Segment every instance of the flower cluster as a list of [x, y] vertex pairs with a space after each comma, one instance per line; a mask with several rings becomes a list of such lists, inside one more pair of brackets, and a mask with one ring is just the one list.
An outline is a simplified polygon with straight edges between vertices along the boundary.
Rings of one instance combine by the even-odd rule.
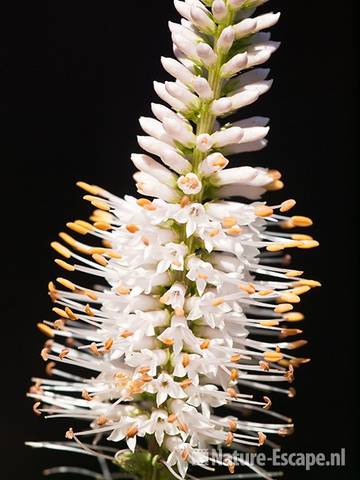
[[[103, 459], [114, 459], [121, 464], [122, 456], [140, 451], [148, 439], [148, 450], [177, 478], [185, 477], [190, 463], [209, 469], [206, 450], [211, 445], [242, 449], [267, 443], [267, 435], [287, 435], [294, 428], [289, 419], [271, 411], [270, 392], [282, 392], [293, 397], [294, 389], [285, 385], [293, 379], [294, 367], [308, 360], [292, 356], [292, 352], [306, 342], [296, 336], [302, 332], [291, 325], [303, 319], [302, 314], [293, 310], [301, 295], [319, 283], [302, 277], [303, 272], [288, 267], [289, 255], [282, 254], [290, 248], [308, 249], [318, 245], [309, 235], [289, 232], [292, 228], [309, 226], [313, 222], [307, 217], [287, 214], [296, 205], [292, 198], [277, 205], [268, 205], [260, 199], [263, 193], [283, 188], [278, 171], [246, 166], [226, 168], [232, 155], [262, 149], [269, 129], [267, 118], [255, 117], [229, 122], [227, 116], [254, 102], [271, 87], [268, 69], [259, 68], [279, 46], [265, 30], [278, 22], [279, 14], [271, 13], [250, 17], [265, 0], [174, 0], [175, 6], [182, 17], [181, 23], [169, 23], [176, 58], [162, 58], [163, 67], [175, 80], [154, 84], [156, 93], [167, 105], [152, 103], [153, 118], [140, 118], [140, 124], [146, 135], [138, 137], [138, 143], [145, 152], [131, 155], [138, 172], [134, 175], [140, 198], [128, 196], [122, 199], [95, 185], [78, 182], [87, 193], [84, 198], [96, 208], [89, 222], [77, 220], [66, 225], [78, 235], [93, 236], [100, 244], [85, 243], [64, 232], [52, 246], [60, 257], [54, 261], [67, 272], [79, 272], [96, 277], [100, 284], [87, 286], [62, 277], [48, 286], [56, 319], [39, 324], [39, 329], [50, 337], [41, 353], [50, 379], [35, 379], [29, 395], [36, 400], [34, 412], [52, 417], [68, 417], [72, 421], [66, 437], [76, 443], [58, 443], [56, 447], [75, 451], [81, 449], [100, 458], [105, 478], [111, 478]], [[244, 416], [236, 417], [235, 412], [261, 412], [274, 418], [271, 422], [254, 422]], [[217, 406], [234, 410], [234, 415], [221, 416]], [[75, 428], [76, 419], [88, 422], [84, 429]], [[246, 393], [250, 388], [262, 392], [261, 397]], [[249, 465], [258, 474], [268, 478], [266, 472]], [[69, 365], [78, 369], [71, 374], [65, 367]], [[227, 461], [230, 472], [234, 473], [234, 465]], [[122, 451], [118, 447], [119, 441], [125, 441]], [[87, 437], [94, 439], [93, 443], [84, 443]], [[102, 438], [112, 442], [105, 447]]]

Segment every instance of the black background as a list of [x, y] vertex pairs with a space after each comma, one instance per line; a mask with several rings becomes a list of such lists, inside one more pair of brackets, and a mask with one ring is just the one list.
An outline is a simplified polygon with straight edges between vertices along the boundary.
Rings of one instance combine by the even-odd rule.
[[[80, 179], [99, 184], [119, 195], [135, 193], [132, 178], [134, 169], [129, 160], [130, 152], [137, 151], [136, 134], [140, 133], [137, 117], [150, 114], [149, 103], [156, 98], [152, 88], [152, 79], [163, 80], [168, 76], [161, 70], [159, 56], [172, 54], [166, 20], [178, 18], [171, 1], [55, 1], [47, 2], [11, 3], [12, 11], [1, 15], [6, 32], [1, 45], [3, 114], [1, 167], [2, 241], [1, 272], [2, 394], [0, 452], [2, 456], [0, 474], [2, 479], [39, 479], [44, 467], [64, 463], [87, 461], [86, 457], [66, 459], [63, 454], [26, 449], [23, 445], [24, 440], [61, 439], [66, 425], [37, 418], [31, 412], [32, 402], [24, 398], [31, 375], [42, 375], [44, 365], [38, 353], [43, 341], [34, 324], [49, 316], [50, 305], [47, 298], [47, 281], [57, 275], [49, 243], [69, 220], [88, 217], [89, 211], [74, 183]], [[322, 469], [306, 472], [299, 468], [290, 469], [286, 478], [353, 478], [356, 452], [355, 430], [357, 411], [355, 391], [357, 372], [355, 303], [358, 291], [355, 275], [356, 253], [355, 233], [357, 173], [355, 169], [355, 54], [353, 24], [355, 12], [350, 2], [338, 9], [324, 1], [302, 2], [273, 0], [267, 8], [283, 11], [280, 22], [273, 30], [273, 38], [284, 43], [271, 60], [272, 76], [275, 82], [271, 92], [240, 114], [244, 116], [255, 114], [271, 116], [270, 144], [265, 151], [243, 156], [237, 161], [280, 169], [284, 174], [286, 189], [272, 198], [297, 198], [299, 212], [314, 217], [315, 227], [311, 230], [321, 243], [321, 248], [296, 254], [295, 267], [304, 267], [309, 278], [318, 278], [324, 287], [312, 292], [304, 301], [306, 335], [310, 342], [304, 354], [312, 356], [312, 362], [299, 371], [296, 382], [297, 396], [292, 401], [275, 400], [275, 405], [293, 416], [297, 424], [296, 433], [285, 443], [288, 451], [331, 452], [347, 447], [347, 464], [345, 468]]]

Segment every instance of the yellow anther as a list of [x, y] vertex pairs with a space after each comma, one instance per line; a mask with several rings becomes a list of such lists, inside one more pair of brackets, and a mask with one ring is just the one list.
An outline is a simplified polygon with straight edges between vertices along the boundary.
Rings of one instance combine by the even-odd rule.
[[272, 252], [276, 252], [284, 250], [284, 248], [287, 246], [283, 243], [278, 243], [274, 242], [272, 243], [266, 247], [266, 250]]
[[222, 222], [222, 224], [224, 228], [228, 228], [232, 227], [237, 224], [237, 220], [233, 217], [225, 217]]
[[109, 224], [104, 222], [95, 222], [94, 224], [95, 228], [96, 228], [103, 231], [111, 230], [112, 228], [113, 227]]
[[305, 285], [313, 288], [314, 287], [321, 287], [321, 283], [315, 280], [305, 279], [301, 279], [291, 285], [294, 287], [296, 287]]
[[85, 191], [93, 195], [101, 195], [104, 191], [102, 188], [95, 185], [91, 185], [85, 182], [79, 181], [75, 184], [79, 187]]
[[270, 177], [271, 177], [275, 180], [278, 180], [282, 178], [282, 175], [280, 171], [273, 169], [271, 169], [267, 172]]
[[137, 225], [133, 224], [129, 224], [125, 226], [127, 227], [126, 228], [128, 232], [134, 234], [139, 231], [139, 227]]
[[285, 201], [281, 204], [280, 211], [282, 213], [286, 212], [291, 209], [295, 206], [296, 202], [294, 199], [290, 199]]
[[255, 215], [261, 217], [267, 217], [273, 215], [274, 212], [272, 208], [268, 206], [264, 205], [257, 205], [255, 208]]
[[283, 358], [283, 355], [279, 352], [269, 351], [263, 353], [263, 358], [264, 356], [265, 361], [270, 362], [277, 362]]
[[94, 316], [95, 315], [89, 304], [86, 305], [84, 310], [86, 314], [90, 316]]
[[53, 307], [52, 310], [53, 312], [62, 317], [66, 319], [68, 319], [69, 318], [65, 310], [63, 310], [57, 307]]
[[76, 220], [74, 223], [81, 226], [89, 231], [93, 231], [94, 230], [94, 226], [90, 223], [82, 220]]
[[309, 217], [301, 216], [295, 216], [291, 217], [291, 222], [297, 227], [307, 227], [312, 225], [313, 223], [313, 222]]
[[210, 344], [210, 340], [208, 339], [204, 340], [200, 345], [200, 349], [202, 349], [203, 350], [208, 348]]
[[289, 303], [283, 303], [278, 305], [274, 308], [274, 312], [277, 313], [285, 313], [290, 311], [293, 310], [293, 305], [292, 305]]
[[299, 296], [295, 294], [288, 292], [286, 292], [282, 294], [281, 295], [278, 299], [279, 302], [282, 303], [286, 303], [284, 302], [291, 303], [299, 303], [301, 300]]
[[290, 322], [294, 322], [301, 321], [304, 319], [304, 315], [302, 313], [298, 312], [288, 312], [290, 313], [286, 313], [283, 315], [284, 319]]
[[185, 353], [182, 356], [182, 366], [185, 368], [189, 365], [190, 361], [190, 359], [189, 354]]
[[55, 263], [64, 269], [68, 271], [75, 271], [75, 267], [72, 265], [60, 259], [54, 259]]
[[303, 271], [295, 270], [291, 270], [285, 273], [287, 274], [284, 274], [288, 277], [296, 277], [300, 276], [304, 273]]
[[274, 180], [274, 181], [266, 185], [265, 186], [264, 188], [269, 191], [275, 191], [280, 190], [284, 187], [284, 183], [280, 180]]
[[315, 248], [319, 246], [319, 242], [315, 240], [310, 240], [306, 241], [302, 241], [298, 246], [298, 248], [303, 249], [308, 249]]
[[86, 235], [88, 233], [88, 229], [86, 229], [82, 226], [76, 223], [72, 222], [68, 222], [66, 225], [68, 228], [82, 235]]
[[225, 233], [229, 235], [240, 235], [238, 234], [242, 233], [242, 228], [237, 225], [235, 225], [232, 227], [224, 230]]
[[95, 292], [89, 290], [85, 290], [83, 291], [84, 295], [85, 295], [91, 299], [95, 301], [99, 298], [98, 297]]
[[55, 241], [51, 243], [51, 247], [58, 253], [66, 258], [70, 258], [71, 256], [72, 255], [70, 250], [58, 242]]
[[264, 289], [266, 290], [262, 290], [257, 293], [262, 296], [266, 296], [272, 293], [273, 293], [273, 289]]
[[106, 259], [101, 255], [97, 254], [93, 254], [92, 257], [96, 262], [102, 266], [106, 267], [108, 263]]
[[64, 286], [64, 287], [70, 289], [68, 290], [75, 291], [76, 289], [76, 288], [75, 284], [74, 284], [68, 280], [60, 277], [56, 278], [57, 282]]
[[78, 320], [78, 316], [76, 316], [70, 308], [66, 306], [65, 309], [65, 311], [69, 318], [74, 321]]
[[274, 327], [272, 326], [277, 326], [279, 325], [279, 321], [277, 320], [262, 320], [261, 322], [260, 320], [260, 325], [265, 326]]
[[292, 289], [290, 293], [292, 293], [296, 295], [300, 295], [307, 292], [311, 289], [311, 287], [307, 285], [303, 285], [305, 286], [294, 287], [296, 288]]
[[40, 332], [47, 336], [47, 337], [52, 338], [54, 337], [54, 333], [53, 329], [52, 329], [47, 325], [43, 323], [38, 323], [37, 326]]
[[254, 285], [249, 283], [250, 284], [239, 284], [238, 288], [246, 293], [250, 294], [254, 294], [256, 291]]

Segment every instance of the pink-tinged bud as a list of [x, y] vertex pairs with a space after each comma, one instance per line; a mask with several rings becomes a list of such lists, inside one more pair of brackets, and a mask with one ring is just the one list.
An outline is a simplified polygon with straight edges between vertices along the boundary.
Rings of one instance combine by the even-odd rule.
[[219, 22], [220, 22], [226, 18], [228, 14], [228, 10], [223, 0], [214, 0], [213, 4], [212, 5], [212, 12], [215, 19]]
[[210, 67], [214, 65], [215, 64], [217, 60], [217, 56], [210, 46], [208, 44], [204, 43], [199, 43], [196, 48], [197, 55], [204, 64], [206, 67]]
[[238, 127], [232, 127], [216, 132], [212, 135], [213, 146], [220, 148], [227, 145], [232, 144], [239, 143], [244, 135], [242, 128]]
[[208, 82], [205, 78], [201, 77], [197, 77], [194, 83], [194, 89], [201, 99], [206, 100], [211, 100], [213, 97], [213, 92]]
[[232, 101], [228, 97], [224, 97], [219, 99], [212, 102], [211, 108], [211, 112], [215, 115], [222, 115], [229, 112], [233, 109], [232, 105]]
[[170, 95], [167, 91], [164, 84], [158, 82], [154, 82], [154, 89], [158, 96], [167, 103], [173, 108], [177, 111], [182, 112], [186, 112], [187, 108], [185, 104], [176, 98]]
[[198, 109], [200, 105], [199, 98], [188, 90], [188, 89], [175, 82], [165, 82], [165, 86], [166, 90], [170, 95], [178, 100], [184, 104], [190, 109], [194, 110]]
[[179, 14], [183, 17], [190, 21], [191, 21], [190, 10], [190, 6], [183, 1], [178, 0], [174, 0], [174, 5]]
[[252, 103], [256, 101], [259, 96], [259, 93], [255, 90], [246, 90], [242, 92], [241, 92], [230, 97], [229, 98], [231, 102], [233, 110], [238, 109], [251, 104]]
[[142, 154], [132, 154], [131, 159], [137, 169], [150, 175], [154, 177], [162, 183], [171, 186], [176, 186], [177, 176], [165, 167], [150, 157], [146, 155]]
[[164, 68], [167, 72], [185, 85], [192, 87], [196, 79], [196, 76], [192, 73], [183, 65], [175, 59], [162, 57], [161, 61]]
[[267, 13], [263, 15], [256, 17], [256, 23], [257, 23], [255, 31], [257, 32], [257, 31], [269, 28], [276, 24], [278, 21], [280, 17], [280, 12], [279, 12], [275, 14], [271, 12], [272, 13]]
[[218, 173], [212, 178], [214, 183], [218, 186], [228, 185], [233, 183], [248, 184], [258, 175], [258, 171], [254, 168], [246, 166], [244, 167], [239, 167], [226, 169]]
[[234, 33], [236, 39], [240, 39], [256, 31], [256, 28], [257, 24], [256, 19], [250, 18], [246, 18], [237, 24], [233, 26]]
[[233, 57], [226, 63], [222, 66], [221, 71], [221, 76], [224, 78], [228, 78], [238, 73], [239, 71], [247, 66], [247, 54], [246, 52], [235, 55], [234, 57]]
[[172, 118], [165, 118], [163, 124], [164, 122], [164, 128], [167, 134], [175, 140], [176, 140], [185, 146], [189, 148], [193, 147], [195, 145], [196, 139], [195, 135], [193, 133], [191, 128], [187, 128], [186, 124], [180, 119], [176, 120]]
[[210, 17], [202, 8], [196, 7], [191, 7], [190, 10], [191, 21], [193, 22], [195, 26], [205, 33], [210, 34], [214, 34], [216, 31], [216, 25]]
[[217, 51], [223, 54], [227, 53], [230, 49], [232, 46], [235, 39], [235, 34], [232, 26], [227, 26], [221, 33], [216, 46]]

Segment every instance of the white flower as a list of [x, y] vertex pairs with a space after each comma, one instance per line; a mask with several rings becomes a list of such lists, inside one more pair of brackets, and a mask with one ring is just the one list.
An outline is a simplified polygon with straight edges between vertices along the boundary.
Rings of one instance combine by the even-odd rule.
[[208, 292], [200, 297], [194, 297], [192, 303], [192, 307], [188, 317], [189, 320], [195, 320], [203, 317], [207, 324], [212, 328], [219, 327], [219, 328], [223, 325], [223, 321], [222, 317], [224, 313], [231, 311], [231, 307], [225, 302], [223, 298], [217, 296], [212, 292]]
[[195, 282], [199, 295], [202, 295], [208, 283], [215, 285], [221, 281], [218, 274], [214, 269], [211, 263], [205, 262], [196, 257], [192, 257], [187, 261], [188, 271], [187, 276], [190, 280]]
[[178, 382], [174, 381], [173, 377], [166, 373], [161, 373], [157, 378], [153, 380], [146, 384], [145, 389], [147, 392], [156, 394], [156, 403], [158, 407], [164, 403], [168, 398], [186, 398], [186, 394]]
[[200, 192], [202, 188], [202, 186], [201, 182], [198, 177], [198, 176], [192, 173], [189, 173], [184, 176], [178, 177], [180, 178], [176, 181], [178, 186], [185, 194], [190, 195], [196, 194]]
[[181, 209], [174, 215], [174, 219], [181, 224], [186, 224], [186, 234], [189, 238], [195, 231], [199, 227], [208, 225], [209, 221], [207, 216], [203, 205], [198, 203], [192, 203]]
[[160, 249], [159, 254], [160, 260], [157, 267], [157, 272], [161, 273], [171, 268], [173, 270], [178, 271], [182, 271], [184, 268], [184, 258], [187, 253], [187, 247], [184, 243], [180, 244], [170, 242]]
[[146, 432], [145, 427], [146, 417], [141, 417], [139, 416], [134, 418], [128, 417], [123, 417], [116, 425], [113, 431], [107, 439], [114, 442], [118, 442], [125, 439], [128, 446], [131, 451], [135, 451], [136, 441], [138, 436], [143, 437]]
[[163, 442], [165, 434], [170, 436], [177, 435], [179, 432], [176, 426], [168, 421], [169, 416], [167, 411], [159, 409], [155, 409], [152, 413], [150, 419], [149, 424], [147, 428], [147, 433], [150, 434], [154, 434], [154, 435], [159, 446], [161, 446]]
[[158, 339], [166, 344], [171, 344], [173, 347], [173, 351], [175, 355], [179, 354], [182, 350], [185, 344], [189, 348], [193, 350], [197, 348], [198, 343], [198, 339], [188, 327], [187, 323], [184, 317], [173, 316], [171, 323], [171, 326], [165, 329], [158, 337]]
[[178, 282], [173, 284], [169, 290], [167, 290], [160, 300], [163, 304], [171, 306], [175, 310], [182, 309], [185, 299], [186, 287], [181, 283]]

